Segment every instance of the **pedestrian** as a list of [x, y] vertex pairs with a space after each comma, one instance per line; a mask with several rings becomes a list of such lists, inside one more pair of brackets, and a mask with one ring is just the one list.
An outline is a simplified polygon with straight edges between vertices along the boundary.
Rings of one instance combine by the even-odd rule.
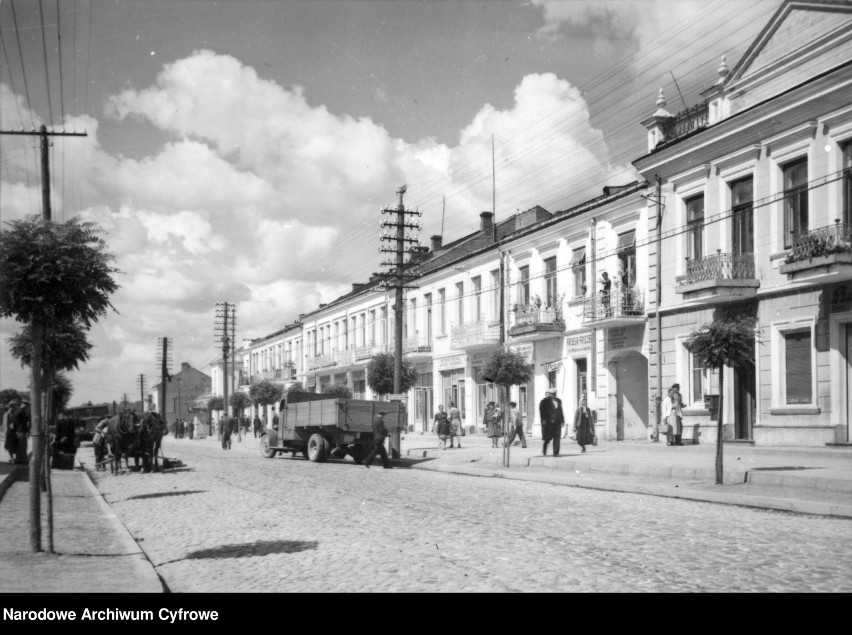
[[502, 413], [494, 402], [489, 402], [486, 408], [486, 412], [487, 420], [486, 424], [487, 432], [487, 436], [492, 439], [492, 447], [495, 448], [499, 447], [499, 439], [503, 436], [502, 425]]
[[273, 429], [278, 430], [279, 424], [279, 416], [277, 412], [276, 412], [273, 407], [273, 412], [272, 425]]
[[181, 438], [180, 439], [184, 438], [184, 423], [182, 419], [178, 418], [177, 423], [178, 434], [177, 438]]
[[17, 417], [17, 414], [21, 407], [22, 401], [19, 396], [15, 396], [10, 399], [6, 412], [4, 414], [4, 425], [5, 431], [4, 448], [10, 456], [10, 462], [15, 462], [17, 458], [18, 442], [18, 436], [15, 422]]
[[446, 443], [451, 434], [449, 416], [445, 411], [443, 405], [438, 405], [438, 412], [435, 414], [433, 428], [437, 434], [439, 439], [439, 449], [446, 449]]
[[671, 386], [670, 393], [671, 404], [668, 417], [669, 431], [667, 438], [667, 445], [682, 446], [682, 400], [679, 383], [676, 383]]
[[559, 454], [561, 434], [561, 428], [565, 422], [561, 399], [556, 396], [556, 388], [549, 388], [546, 392], [546, 396], [539, 402], [539, 411], [542, 429], [543, 451], [543, 455], [547, 454], [548, 443], [553, 442], [553, 455], [558, 458]]
[[234, 431], [236, 431], [236, 421], [231, 417], [226, 414], [220, 423], [222, 450], [231, 450], [231, 436]]
[[188, 437], [191, 441], [192, 440], [194, 435], [194, 422], [191, 420], [187, 422], [187, 431]]
[[527, 447], [523, 426], [523, 417], [517, 406], [515, 401], [510, 402], [509, 417], [510, 432], [508, 438], [507, 443], [510, 447], [517, 436], [521, 443], [522, 449]]
[[[463, 434], [463, 430], [460, 412], [454, 402], [450, 402], [450, 406], [448, 416], [450, 423], [450, 448], [456, 447], [461, 448], [461, 444], [460, 439]], [[456, 445], [454, 447], [454, 440]]]
[[94, 450], [96, 471], [106, 470], [105, 460], [108, 454], [108, 446], [107, 437], [109, 418], [105, 417], [96, 424], [92, 441]]
[[601, 280], [599, 281], [601, 285], [601, 299], [604, 309], [604, 317], [611, 317], [611, 281], [606, 271], [603, 271], [601, 275]]
[[258, 415], [256, 414], [253, 420], [254, 437], [257, 438], [261, 436], [261, 428], [262, 422]]
[[241, 425], [242, 431], [243, 436], [247, 437], [248, 432], [249, 428], [249, 422], [248, 418], [244, 415], [243, 414], [240, 418]]
[[591, 411], [587, 405], [587, 398], [584, 393], [581, 398], [579, 406], [575, 412], [573, 425], [576, 441], [581, 448], [582, 452], [586, 452], [586, 445], [591, 445], [594, 441], [594, 426], [595, 416], [593, 411]]
[[373, 438], [374, 446], [364, 459], [364, 467], [369, 468], [377, 453], [381, 456], [382, 464], [384, 469], [392, 469], [384, 444], [384, 441], [388, 434], [383, 418], [386, 412], [380, 412], [375, 415], [372, 426], [373, 428]]

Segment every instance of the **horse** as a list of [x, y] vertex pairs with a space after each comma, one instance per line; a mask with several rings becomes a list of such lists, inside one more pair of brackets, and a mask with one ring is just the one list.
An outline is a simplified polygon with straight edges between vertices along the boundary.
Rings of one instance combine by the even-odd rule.
[[157, 412], [149, 411], [143, 415], [141, 425], [141, 444], [143, 455], [143, 462], [147, 464], [146, 472], [151, 470], [151, 463], [153, 460], [153, 472], [160, 472], [159, 457], [162, 439], [169, 432], [168, 426], [163, 418]]
[[126, 411], [108, 418], [107, 439], [113, 458], [111, 465], [111, 473], [115, 474], [121, 471], [121, 458], [125, 457], [125, 463], [129, 471], [129, 457], [133, 455], [138, 466], [138, 450], [141, 428], [138, 424], [138, 418], [135, 413]]

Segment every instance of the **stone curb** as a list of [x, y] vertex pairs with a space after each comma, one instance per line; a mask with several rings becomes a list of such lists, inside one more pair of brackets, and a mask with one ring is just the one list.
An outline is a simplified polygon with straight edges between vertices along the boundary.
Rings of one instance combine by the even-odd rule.
[[499, 471], [462, 465], [432, 464], [420, 464], [411, 467], [419, 469], [489, 478], [500, 478], [609, 491], [640, 494], [697, 501], [785, 511], [803, 514], [852, 518], [852, 505], [846, 505], [770, 497], [696, 490], [677, 485], [618, 482], [601, 482], [573, 480], [559, 474], [549, 474]]

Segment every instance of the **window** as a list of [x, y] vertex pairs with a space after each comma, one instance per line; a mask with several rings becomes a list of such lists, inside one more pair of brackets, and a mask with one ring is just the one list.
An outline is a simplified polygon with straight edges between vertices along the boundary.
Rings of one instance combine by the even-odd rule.
[[574, 249], [570, 265], [572, 270], [574, 283], [573, 290], [574, 298], [585, 297], [587, 288], [586, 279], [586, 263], [585, 248]]
[[461, 325], [464, 324], [464, 286], [462, 282], [460, 282], [455, 284], [457, 302], [456, 313], [457, 325]]
[[690, 259], [699, 259], [703, 257], [704, 196], [702, 194], [685, 200], [687, 215], [687, 257]]
[[784, 333], [785, 373], [785, 399], [787, 404], [812, 404], [812, 378], [811, 331], [807, 330]]
[[619, 235], [618, 240], [618, 254], [617, 252], [619, 270], [617, 280], [623, 290], [634, 289], [636, 282], [636, 260], [635, 237], [635, 229]]
[[472, 321], [478, 321], [482, 320], [481, 290], [481, 277], [477, 276], [477, 277], [472, 278], [473, 296], [473, 306]]
[[445, 335], [446, 331], [446, 316], [445, 293], [445, 289], [438, 289], [439, 315], [439, 321], [440, 333]]
[[426, 307], [426, 332], [427, 342], [431, 344], [432, 338], [432, 294], [424, 294], [424, 300]]
[[493, 321], [497, 321], [501, 318], [500, 305], [500, 277], [499, 270], [494, 270], [490, 272], [491, 284], [491, 318]]
[[520, 305], [527, 305], [529, 302], [529, 266], [523, 266], [518, 268], [519, 276], [517, 291], [517, 303]]
[[360, 316], [360, 343], [362, 346], [366, 344], [366, 323], [365, 325], [366, 317], [366, 313], [362, 313]]
[[417, 306], [415, 297], [414, 298], [409, 299], [409, 307], [407, 319], [404, 322], [405, 333], [404, 334], [404, 339], [417, 338], [416, 317]]
[[843, 180], [843, 217], [842, 221], [845, 226], [845, 230], [849, 235], [852, 225], [852, 142], [848, 142], [842, 147], [843, 159], [843, 169], [844, 173]]
[[732, 211], [732, 247], [734, 255], [749, 254], [754, 253], [753, 200], [753, 178], [749, 177], [730, 183]]
[[702, 363], [698, 357], [693, 354], [689, 354], [690, 366], [690, 391], [689, 395], [690, 403], [703, 403], [704, 395], [708, 393], [710, 381], [709, 380], [709, 369], [703, 367]]
[[587, 394], [588, 388], [588, 381], [587, 362], [586, 358], [580, 358], [575, 360], [576, 368], [576, 394], [578, 402], [581, 397]]
[[555, 306], [558, 297], [556, 270], [556, 257], [552, 257], [544, 260], [545, 268], [545, 282], [546, 302], [547, 308]]
[[784, 248], [792, 247], [794, 235], [808, 231], [808, 198], [807, 175], [808, 168], [807, 159], [802, 159], [788, 164], [783, 167], [785, 205], [784, 218]]
[[387, 325], [388, 311], [387, 306], [381, 306], [381, 323], [380, 334], [382, 339], [381, 344], [388, 344], [388, 323]]
[[376, 319], [376, 313], [374, 309], [369, 312], [369, 342], [365, 342], [364, 345], [373, 345], [375, 342], [375, 337], [376, 327], [375, 323]]

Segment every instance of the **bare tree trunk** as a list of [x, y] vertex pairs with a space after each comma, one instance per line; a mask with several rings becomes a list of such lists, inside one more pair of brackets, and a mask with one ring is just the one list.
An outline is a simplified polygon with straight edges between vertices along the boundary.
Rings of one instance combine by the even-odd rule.
[[723, 406], [724, 384], [724, 367], [719, 369], [720, 378], [719, 383], [719, 403], [717, 419], [717, 432], [716, 455], [715, 465], [716, 479], [716, 485], [723, 485]]
[[[54, 524], [52, 498], [51, 462], [52, 448], [52, 443], [45, 443], [44, 466], [44, 474], [46, 489], [46, 503], [47, 529], [48, 533], [47, 538], [47, 552], [52, 554], [55, 553], [54, 548]], [[53, 414], [53, 390], [54, 372], [51, 370], [47, 373], [45, 394], [46, 409], [45, 428], [49, 431], [51, 423], [54, 426], [54, 437], [56, 432]]]
[[30, 542], [32, 553], [42, 552], [41, 539], [41, 474], [43, 465], [44, 447], [44, 435], [42, 423], [41, 374], [43, 343], [43, 326], [33, 321], [32, 328], [31, 402], [31, 412], [30, 435], [32, 442], [32, 452], [29, 464], [29, 485], [30, 503], [29, 510]]

